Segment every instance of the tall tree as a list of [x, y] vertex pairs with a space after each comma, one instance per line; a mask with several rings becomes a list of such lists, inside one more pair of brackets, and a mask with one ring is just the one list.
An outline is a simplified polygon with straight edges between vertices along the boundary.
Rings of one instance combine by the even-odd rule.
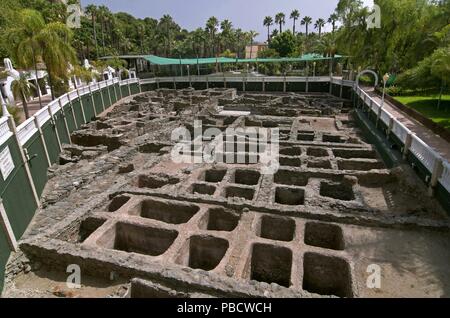
[[298, 10], [297, 11], [296, 9], [292, 11], [290, 15], [290, 19], [294, 20], [293, 21], [293, 35], [297, 34], [296, 33], [296, 21], [300, 18], [300, 14]]
[[248, 32], [248, 34], [250, 42], [251, 49], [250, 50], [250, 58], [254, 58], [252, 56], [253, 52], [253, 48], [254, 38], [260, 34], [255, 31], [252, 30]]
[[276, 14], [275, 19], [275, 23], [279, 25], [279, 32], [282, 33], [282, 27], [285, 23], [285, 14], [280, 12], [281, 13]]
[[335, 13], [333, 13], [333, 15], [332, 13], [328, 19], [328, 24], [329, 22], [332, 26], [332, 31], [334, 34], [336, 27], [336, 22], [337, 22], [339, 18], [337, 14]]
[[14, 79], [11, 85], [12, 92], [16, 100], [21, 99], [24, 111], [24, 112], [26, 119], [30, 118], [30, 116], [28, 106], [28, 101], [31, 96], [32, 96], [31, 89], [32, 88], [34, 88], [34, 85], [28, 82], [28, 78], [29, 74], [22, 73], [18, 78]]
[[219, 22], [217, 18], [213, 16], [209, 18], [206, 24], [206, 28], [210, 35], [211, 47], [211, 55], [215, 56], [217, 54], [216, 49], [216, 36], [218, 25], [219, 27]]
[[317, 19], [314, 25], [315, 29], [318, 29], [319, 33], [319, 38], [321, 37], [322, 29], [325, 25], [325, 20], [321, 18]]
[[98, 50], [97, 31], [97, 7], [94, 5], [88, 5], [85, 10], [86, 14], [90, 16], [91, 18], [93, 29], [93, 38], [95, 46], [95, 55], [97, 59], [98, 57]]
[[273, 18], [270, 16], [266, 16], [264, 19], [263, 25], [266, 27], [267, 27], [267, 41], [269, 44], [270, 40], [270, 28], [273, 24]]
[[35, 73], [36, 85], [36, 89], [38, 94], [40, 107], [43, 107], [41, 95], [38, 82], [38, 64], [42, 59], [42, 48], [39, 37], [46, 27], [45, 22], [41, 14], [37, 11], [29, 9], [24, 9], [18, 13], [18, 23], [12, 28], [7, 31], [7, 38], [10, 45], [8, 48], [12, 57], [16, 60], [21, 67], [26, 68], [33, 68]]
[[305, 16], [301, 21], [301, 25], [305, 25], [306, 37], [308, 37], [309, 31], [309, 26], [312, 22], [312, 18], [308, 16]]

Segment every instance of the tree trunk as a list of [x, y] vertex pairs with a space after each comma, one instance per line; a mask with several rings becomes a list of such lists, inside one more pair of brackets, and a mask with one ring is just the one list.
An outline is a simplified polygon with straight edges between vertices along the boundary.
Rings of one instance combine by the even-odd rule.
[[50, 72], [48, 72], [48, 76], [49, 84], [51, 91], [51, 96], [52, 100], [55, 100], [55, 95], [53, 83], [52, 78], [50, 74]]
[[267, 26], [268, 32], [268, 43], [270, 43], [270, 26]]
[[296, 19], [293, 19], [293, 35], [295, 35], [296, 31], [296, 27], [295, 22], [296, 24]]
[[27, 101], [25, 96], [22, 91], [22, 103], [24, 111], [24, 112], [26, 119], [29, 119], [30, 118], [30, 114], [29, 113]]
[[96, 58], [98, 58], [98, 46], [97, 39], [96, 24], [96, 20], [95, 15], [92, 16], [93, 24], [94, 39], [96, 51]]
[[36, 57], [34, 51], [34, 49], [32, 49], [33, 59], [34, 68], [35, 72], [36, 82], [36, 88], [38, 95], [40, 107], [42, 110], [43, 104], [42, 106], [42, 101], [41, 97], [40, 88], [38, 82], [37, 66]]

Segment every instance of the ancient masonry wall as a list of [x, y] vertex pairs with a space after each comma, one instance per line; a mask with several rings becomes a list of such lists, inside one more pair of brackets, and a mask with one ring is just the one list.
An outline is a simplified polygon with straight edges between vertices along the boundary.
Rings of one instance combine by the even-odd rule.
[[[213, 82], [199, 83], [160, 81], [140, 84], [137, 80], [103, 82], [63, 95], [17, 128], [9, 118], [0, 119], [0, 147], [1, 159], [7, 169], [2, 167], [2, 179], [0, 179], [1, 202], [0, 255], [0, 270], [2, 274], [10, 252], [17, 248], [16, 241], [20, 239], [39, 205], [39, 200], [47, 181], [47, 170], [60, 159], [60, 154], [63, 149], [63, 144], [71, 144], [73, 138], [77, 138], [77, 134], [72, 133], [91, 121], [118, 101], [131, 95], [160, 88], [185, 88], [191, 85], [195, 88], [233, 88], [249, 91], [301, 92], [305, 89], [311, 92], [325, 92], [353, 100], [355, 106], [360, 107], [364, 114], [376, 124], [402, 153], [405, 159], [413, 165], [424, 181], [436, 195], [446, 209], [450, 207], [448, 189], [444, 177], [438, 178], [437, 174], [442, 176], [449, 171], [447, 165], [437, 169], [434, 162], [431, 169], [427, 159], [419, 150], [421, 145], [413, 142], [410, 135], [404, 133], [375, 109], [364, 95], [354, 93], [351, 87], [328, 82], [304, 83], [288, 83], [281, 81], [254, 83]], [[273, 196], [282, 201], [289, 201], [293, 190], [288, 187], [278, 187]], [[214, 192], [210, 185], [202, 182], [192, 185], [194, 193]], [[205, 240], [199, 237], [198, 241], [191, 241], [192, 246], [202, 246], [210, 244], [220, 249], [222, 242]], [[243, 191], [253, 198], [252, 189], [248, 187], [235, 189], [227, 187], [224, 196], [233, 196], [233, 191]], [[323, 164], [337, 165], [346, 163], [323, 160], [317, 160], [310, 165], [320, 165], [312, 168], [323, 168]], [[262, 245], [251, 252], [257, 258], [273, 252], [264, 250], [266, 246]], [[225, 218], [232, 223], [233, 216], [222, 216], [220, 211], [204, 217], [212, 220]], [[165, 229], [162, 236], [169, 242], [174, 231]], [[328, 189], [326, 184], [320, 184], [320, 191], [333, 193], [333, 188]], [[287, 250], [280, 249], [280, 258], [289, 256]], [[352, 290], [352, 286], [346, 286], [341, 290], [345, 294]], [[119, 225], [115, 230], [120, 242], [121, 229]], [[297, 224], [293, 230], [303, 228], [304, 224]], [[258, 275], [258, 269], [252, 269], [252, 275]], [[298, 138], [309, 138], [309, 134], [305, 133]], [[306, 225], [314, 233], [314, 225]], [[3, 275], [0, 275], [0, 288], [3, 283]], [[142, 178], [141, 183], [153, 182]], [[264, 219], [258, 226], [264, 227]], [[262, 115], [268, 109], [261, 109]], [[180, 258], [177, 263], [186, 261]], [[251, 179], [251, 175], [242, 177]], [[158, 247], [165, 242], [158, 242]], [[324, 139], [323, 142], [334, 142]], [[107, 144], [115, 144], [112, 140]], [[286, 161], [283, 165], [291, 165]], [[139, 280], [134, 285], [139, 286]], [[283, 158], [287, 161], [291, 158]]]

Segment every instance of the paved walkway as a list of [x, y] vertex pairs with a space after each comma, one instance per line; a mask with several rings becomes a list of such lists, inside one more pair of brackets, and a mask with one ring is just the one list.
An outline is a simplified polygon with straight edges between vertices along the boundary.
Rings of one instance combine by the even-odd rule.
[[[40, 110], [40, 105], [39, 100], [38, 98], [34, 98], [33, 100], [28, 102], [28, 107], [30, 116], [32, 116], [37, 112]], [[51, 96], [49, 93], [48, 95], [42, 96], [42, 103], [43, 107], [44, 107], [51, 102]], [[21, 123], [26, 120], [23, 110], [22, 103], [18, 103], [16, 107], [19, 107], [21, 111], [21, 118], [20, 123]]]
[[[389, 101], [385, 100], [383, 108], [387, 111], [392, 115], [406, 127], [414, 133], [428, 145], [432, 148], [444, 158], [450, 162], [450, 143], [449, 143], [438, 135], [413, 118], [403, 112], [396, 107], [391, 103]], [[381, 97], [374, 92], [373, 88], [364, 88], [365, 91], [377, 102], [381, 104]]]

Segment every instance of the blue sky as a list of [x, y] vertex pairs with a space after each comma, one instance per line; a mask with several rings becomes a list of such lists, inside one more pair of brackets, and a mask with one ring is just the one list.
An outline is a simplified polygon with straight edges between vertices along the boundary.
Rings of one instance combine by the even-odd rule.
[[[170, 14], [181, 27], [190, 30], [200, 27], [204, 27], [207, 19], [211, 16], [215, 16], [220, 20], [228, 19], [233, 22], [234, 27], [246, 30], [255, 30], [260, 34], [256, 39], [262, 41], [266, 38], [266, 28], [263, 27], [262, 22], [265, 16], [269, 15], [273, 16], [279, 12], [283, 12], [288, 16], [293, 9], [299, 9], [301, 16], [309, 15], [315, 20], [320, 17], [327, 19], [336, 6], [339, 0], [188, 0], [81, 0], [83, 7], [89, 4], [106, 5], [113, 12], [127, 12], [138, 18], [150, 17], [158, 19], [165, 14]], [[285, 27], [292, 28], [292, 21], [288, 20]], [[365, 3], [373, 2], [373, 0], [364, 0]]]

